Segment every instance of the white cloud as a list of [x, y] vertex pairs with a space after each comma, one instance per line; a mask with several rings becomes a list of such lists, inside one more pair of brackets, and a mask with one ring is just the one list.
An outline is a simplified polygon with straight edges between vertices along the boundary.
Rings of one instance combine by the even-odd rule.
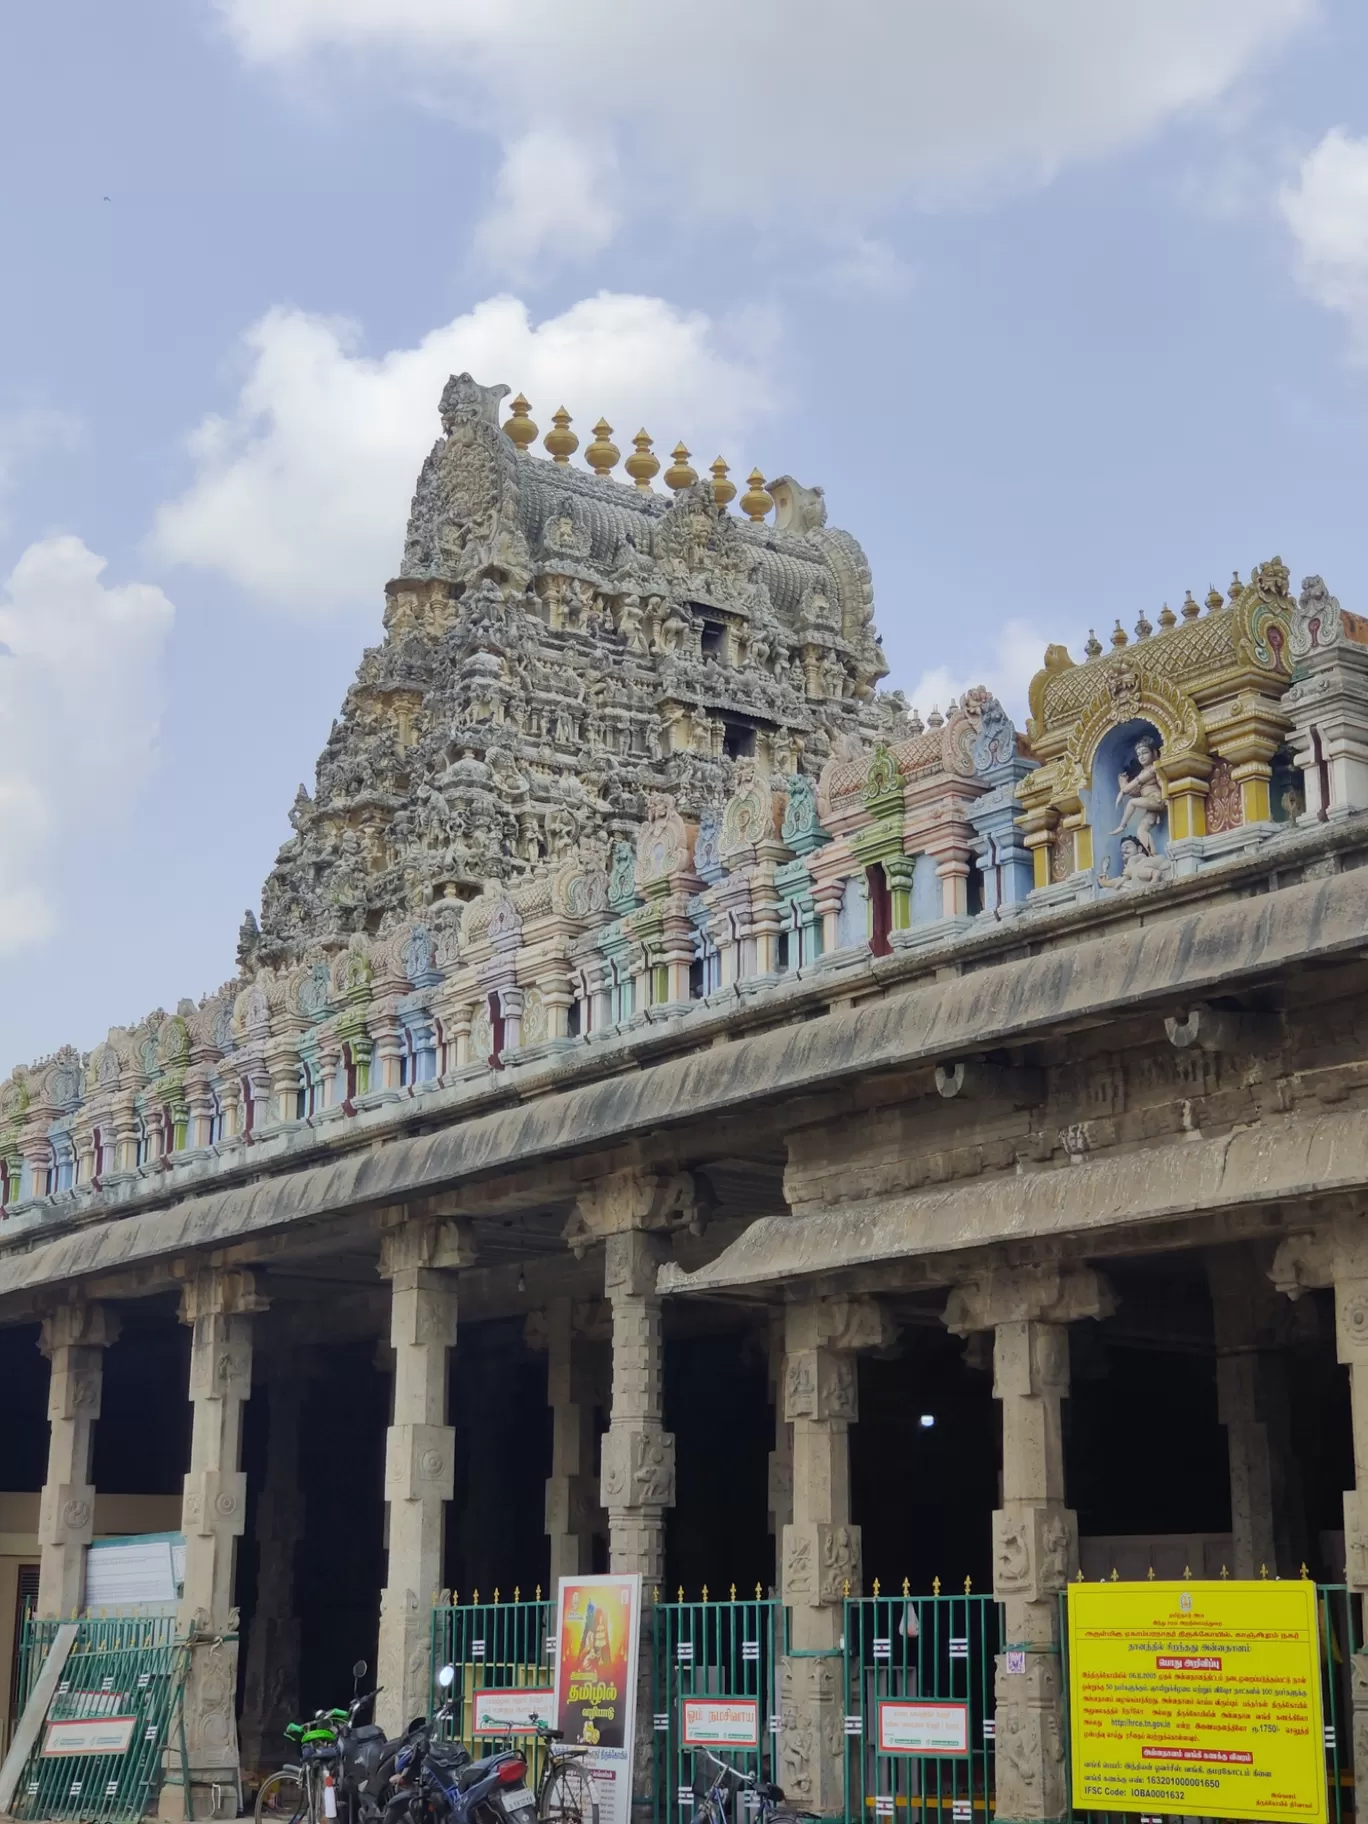
[[549, 257], [583, 261], [609, 244], [618, 225], [618, 216], [608, 197], [615, 160], [554, 129], [536, 129], [507, 146], [495, 188], [495, 197], [476, 232], [476, 252], [489, 267], [523, 281]]
[[[398, 568], [403, 527], [419, 465], [437, 431], [437, 402], [448, 374], [468, 370], [484, 381], [504, 380], [528, 396], [543, 432], [560, 403], [573, 413], [584, 446], [600, 413], [609, 419], [625, 454], [638, 425], [651, 430], [662, 453], [681, 437], [706, 458], [723, 448], [743, 474], [750, 463], [739, 434], [771, 407], [769, 368], [777, 333], [769, 322], [721, 327], [702, 314], [681, 312], [659, 298], [601, 293], [537, 324], [512, 296], [489, 299], [411, 347], [371, 358], [358, 353], [356, 326], [284, 309], [271, 311], [246, 333], [249, 369], [234, 411], [202, 422], [190, 443], [197, 476], [185, 496], [160, 508], [150, 542], [161, 560], [217, 569], [267, 600], [301, 614], [321, 614], [361, 602], [375, 604], [382, 585]], [[770, 353], [756, 360], [733, 351], [743, 342]]]
[[1310, 296], [1327, 308], [1344, 315], [1349, 320], [1356, 353], [1368, 360], [1368, 138], [1353, 138], [1338, 126], [1327, 133], [1302, 161], [1295, 182], [1284, 185], [1279, 194], [1280, 209], [1295, 239], [1299, 280]]
[[4, 500], [17, 483], [20, 471], [37, 453], [54, 446], [70, 447], [78, 440], [81, 428], [77, 420], [64, 413], [46, 408], [32, 407], [0, 415], [0, 530], [5, 529]]
[[583, 143], [615, 135], [621, 148], [620, 176], [646, 197], [717, 213], [749, 216], [802, 233], [823, 229], [832, 209], [859, 221], [903, 196], [934, 206], [1045, 183], [1062, 165], [1132, 146], [1178, 114], [1209, 115], [1215, 104], [1317, 10], [1317, 0], [890, 0], [755, 0], [697, 0], [683, 12], [612, 0], [380, 0], [215, 0], [242, 55], [258, 63], [283, 63], [320, 52], [366, 56], [367, 80], [374, 80], [377, 52], [390, 53], [398, 75], [430, 94], [435, 86], [466, 124], [510, 140], [506, 122], [540, 111]]
[[0, 595], [0, 826], [0, 955], [14, 952], [48, 935], [57, 916], [49, 888], [52, 858], [60, 847], [76, 851], [96, 825], [106, 829], [120, 822], [153, 757], [162, 701], [161, 658], [175, 611], [160, 588], [138, 583], [109, 587], [100, 580], [106, 563], [75, 536], [54, 536], [31, 545], [21, 554]]
[[[1031, 679], [1041, 667], [1047, 639], [1021, 619], [1010, 619], [1001, 631], [989, 664], [976, 663], [971, 667], [943, 664], [925, 671], [905, 694], [910, 705], [915, 706], [923, 718], [935, 707], [944, 712], [951, 698], [958, 698], [969, 686], [984, 685], [997, 696], [1019, 729], [1024, 727], [1027, 711], [1027, 690]], [[887, 685], [899, 684], [901, 680], [890, 678]]]

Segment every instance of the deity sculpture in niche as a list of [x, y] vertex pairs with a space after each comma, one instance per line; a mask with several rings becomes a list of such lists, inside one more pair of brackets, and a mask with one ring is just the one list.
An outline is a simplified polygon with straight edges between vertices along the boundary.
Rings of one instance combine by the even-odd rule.
[[1165, 816], [1165, 800], [1157, 771], [1158, 745], [1151, 737], [1143, 735], [1136, 740], [1132, 767], [1123, 768], [1118, 777], [1117, 808], [1122, 810], [1120, 821], [1111, 834], [1120, 836], [1132, 831], [1133, 839], [1147, 855], [1155, 855], [1155, 830]]

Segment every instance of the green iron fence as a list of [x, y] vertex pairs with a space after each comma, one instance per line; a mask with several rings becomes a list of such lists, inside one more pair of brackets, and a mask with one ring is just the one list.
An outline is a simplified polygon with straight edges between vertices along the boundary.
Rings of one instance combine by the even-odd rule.
[[[81, 1819], [97, 1824], [142, 1818], [155, 1804], [169, 1752], [186, 1783], [181, 1707], [189, 1650], [176, 1636], [174, 1617], [109, 1616], [83, 1619], [38, 1740], [21, 1777], [13, 1800], [12, 1815], [20, 1820]], [[20, 1654], [19, 1707], [21, 1713], [62, 1622], [24, 1617]], [[128, 1743], [116, 1752], [88, 1752], [80, 1747], [91, 1731], [59, 1726], [103, 1723], [110, 1739]]]
[[[539, 1586], [531, 1600], [524, 1600], [516, 1587], [512, 1601], [502, 1601], [496, 1588], [491, 1601], [462, 1604], [455, 1600], [434, 1608], [432, 1618], [432, 1711], [436, 1710], [448, 1697], [436, 1684], [437, 1672], [448, 1663], [455, 1668], [455, 1679], [451, 1688], [452, 1718], [442, 1734], [465, 1744], [473, 1754], [482, 1755], [499, 1736], [495, 1731], [478, 1731], [474, 1697], [481, 1690], [541, 1689], [549, 1692], [554, 1682], [554, 1601], [543, 1598]], [[528, 1741], [534, 1779], [540, 1772], [538, 1753]], [[543, 1714], [551, 1715], [549, 1697]]]
[[[754, 1599], [737, 1599], [734, 1585], [727, 1600], [710, 1600], [706, 1586], [699, 1601], [689, 1601], [655, 1602], [648, 1619], [652, 1674], [650, 1723], [654, 1740], [652, 1798], [655, 1824], [691, 1817], [696, 1795], [706, 1788], [716, 1770], [705, 1756], [708, 1750], [732, 1766], [767, 1779], [776, 1779], [776, 1736], [778, 1727], [776, 1633], [778, 1605], [757, 1589]], [[733, 1805], [734, 1824], [744, 1822]]]
[[[1329, 1824], [1348, 1824], [1356, 1815], [1352, 1752], [1351, 1680], [1353, 1655], [1360, 1650], [1363, 1640], [1359, 1599], [1342, 1584], [1317, 1585], [1324, 1739]], [[1073, 1804], [1071, 1786], [1072, 1757], [1069, 1747], [1069, 1683], [1067, 1593], [1061, 1593], [1060, 1608], [1063, 1701], [1065, 1708], [1065, 1779], [1070, 1781], [1070, 1816], [1075, 1824], [1159, 1824], [1145, 1814], [1086, 1810]]]
[[900, 1596], [880, 1595], [848, 1598], [845, 1604], [843, 1667], [844, 1671], [846, 1824], [865, 1824], [886, 1816], [913, 1824], [968, 1824], [977, 1814], [986, 1820], [993, 1816], [994, 1679], [1001, 1634], [999, 1606], [991, 1596], [974, 1594], [968, 1579], [962, 1593], [942, 1594], [938, 1578], [930, 1595], [913, 1595], [905, 1581]]

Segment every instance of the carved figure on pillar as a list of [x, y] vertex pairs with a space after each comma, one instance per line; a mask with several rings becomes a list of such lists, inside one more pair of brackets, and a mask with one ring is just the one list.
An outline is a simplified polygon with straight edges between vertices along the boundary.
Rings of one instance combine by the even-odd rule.
[[[245, 1528], [246, 1477], [240, 1466], [243, 1405], [252, 1392], [252, 1315], [267, 1308], [252, 1273], [244, 1270], [206, 1269], [194, 1273], [183, 1285], [180, 1316], [192, 1330], [189, 1389], [192, 1406], [191, 1462], [184, 1483], [181, 1526], [186, 1538], [185, 1576], [177, 1626], [193, 1639], [183, 1707], [193, 1816], [236, 1816], [240, 1777], [236, 1709], [238, 1612], [234, 1604], [237, 1543]], [[182, 1796], [168, 1780], [162, 1791], [162, 1815], [181, 1817]]]
[[40, 1575], [37, 1614], [46, 1618], [69, 1617], [83, 1608], [85, 1555], [93, 1535], [95, 1492], [90, 1476], [94, 1429], [101, 1411], [103, 1350], [118, 1339], [119, 1320], [102, 1305], [77, 1301], [57, 1308], [43, 1320], [39, 1348], [50, 1363], [48, 1410], [50, 1429], [47, 1476], [41, 1498], [39, 1519]]
[[445, 1504], [453, 1495], [455, 1433], [447, 1422], [448, 1353], [456, 1341], [456, 1276], [431, 1264], [437, 1257], [452, 1265], [462, 1264], [460, 1254], [441, 1250], [439, 1224], [405, 1219], [383, 1235], [380, 1272], [391, 1284], [391, 1342], [394, 1353], [393, 1419], [387, 1435], [384, 1487], [388, 1510], [388, 1565], [380, 1617], [377, 1722], [395, 1736], [411, 1716], [426, 1711], [430, 1674], [429, 1613], [442, 1582], [442, 1552]]
[[993, 1517], [994, 1592], [1003, 1605], [1006, 1642], [1025, 1651], [1025, 1672], [1008, 1672], [1006, 1653], [999, 1656], [996, 1679], [996, 1753], [997, 1817], [1019, 1823], [1063, 1819], [1067, 1813], [1059, 1642], [1059, 1594], [1078, 1565], [1077, 1516], [1066, 1506], [1061, 1405], [1069, 1386], [1068, 1323], [1111, 1314], [1116, 1300], [1103, 1276], [1090, 1269], [1066, 1270], [1049, 1266], [995, 1271], [952, 1293], [944, 1315], [948, 1329], [959, 1336], [994, 1332], [994, 1393], [1003, 1408], [1002, 1504]]
[[843, 1702], [831, 1655], [839, 1650], [846, 1593], [858, 1594], [861, 1586], [861, 1532], [852, 1522], [849, 1473], [849, 1429], [858, 1417], [857, 1350], [886, 1346], [896, 1333], [884, 1309], [871, 1299], [810, 1299], [785, 1308], [781, 1419], [792, 1428], [792, 1515], [782, 1528], [782, 1599], [791, 1611], [791, 1642], [796, 1655], [785, 1659], [782, 1676], [780, 1749], [784, 1790], [799, 1806], [821, 1812], [839, 1811], [843, 1803]]

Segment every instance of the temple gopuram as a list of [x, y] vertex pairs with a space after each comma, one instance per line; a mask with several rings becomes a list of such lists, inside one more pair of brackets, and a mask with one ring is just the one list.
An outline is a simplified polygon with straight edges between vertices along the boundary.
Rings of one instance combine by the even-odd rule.
[[[701, 1766], [678, 1718], [688, 1691], [736, 1694], [757, 1708], [752, 1764], [824, 1816], [1071, 1818], [1060, 1595], [1075, 1578], [1310, 1578], [1326, 1619], [1326, 1769], [1337, 1819], [1368, 1772], [1368, 1663], [1357, 1618], [1368, 1560], [1368, 623], [1277, 558], [1079, 648], [1047, 647], [1021, 729], [984, 687], [921, 717], [885, 679], [869, 563], [812, 486], [658, 459], [644, 430], [624, 462], [603, 419], [583, 450], [563, 407], [543, 439], [526, 400], [462, 374], [447, 383], [376, 646], [365, 651], [222, 988], [12, 1071], [0, 1085], [0, 1670], [13, 1736], [51, 1630], [69, 1620], [93, 1652], [121, 1616], [184, 1655], [144, 1798], [170, 1816], [236, 1816], [292, 1718], [347, 1699], [353, 1659], [378, 1663], [378, 1720], [392, 1733], [432, 1703], [434, 1665], [452, 1657], [460, 1689], [535, 1686], [562, 1576], [640, 1572], [645, 1602], [634, 1792], [659, 1822], [690, 1815]], [[870, 1706], [892, 1699], [961, 1705], [969, 1735], [952, 1764], [885, 1754]], [[175, 1572], [162, 1608], [117, 1580], [111, 1548], [163, 1541]], [[12, 1799], [15, 1817], [70, 1816], [37, 1777]]]

